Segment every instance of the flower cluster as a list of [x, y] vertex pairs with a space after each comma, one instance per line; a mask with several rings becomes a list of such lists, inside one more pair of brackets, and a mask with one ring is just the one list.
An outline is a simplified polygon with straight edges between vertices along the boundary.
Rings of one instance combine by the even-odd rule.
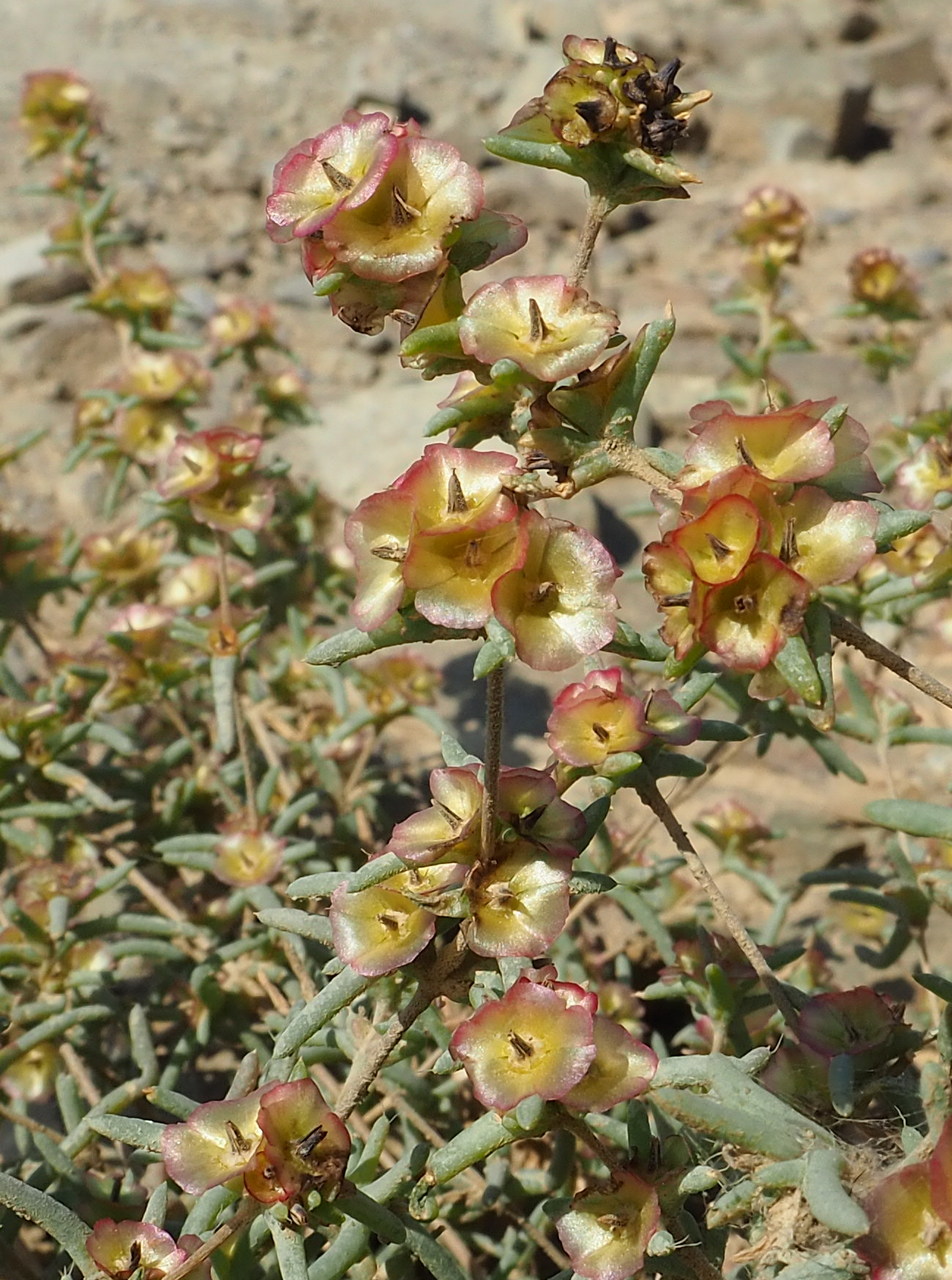
[[[184, 1264], [203, 1242], [197, 1235], [183, 1235], [177, 1243], [169, 1233], [153, 1223], [128, 1220], [99, 1219], [95, 1224], [85, 1243], [91, 1259], [110, 1280], [162, 1280]], [[211, 1263], [206, 1262], [191, 1273], [199, 1280], [209, 1280]]]
[[434, 935], [438, 915], [462, 917], [468, 946], [480, 956], [541, 956], [561, 932], [568, 914], [570, 878], [585, 828], [582, 812], [559, 796], [555, 780], [548, 773], [529, 768], [503, 769], [499, 778], [496, 842], [492, 857], [481, 860], [481, 818], [486, 795], [477, 764], [435, 770], [430, 777], [432, 805], [395, 826], [385, 851], [396, 854], [408, 867], [371, 888], [350, 892], [344, 884], [333, 893], [330, 917], [337, 954], [360, 973], [375, 976], [392, 971], [416, 958]]
[[409, 603], [432, 624], [454, 630], [480, 630], [494, 617], [513, 635], [517, 656], [538, 670], [560, 670], [603, 647], [614, 636], [616, 601], [612, 588], [619, 571], [608, 553], [592, 535], [567, 522], [546, 518], [519, 503], [507, 488], [517, 470], [516, 459], [508, 454], [433, 445], [387, 490], [364, 499], [347, 522], [344, 536], [357, 564], [357, 594], [352, 611], [359, 626], [368, 632], [381, 626], [400, 609]]
[[697, 647], [715, 654], [732, 670], [762, 672], [770, 666], [789, 637], [800, 632], [807, 606], [818, 587], [849, 581], [875, 554], [876, 511], [863, 500], [836, 501], [827, 489], [867, 494], [882, 487], [863, 452], [869, 440], [858, 421], [833, 410], [831, 401], [807, 402], [757, 415], [739, 415], [724, 401], [709, 402], [692, 410], [694, 439], [677, 483], [683, 494], [676, 525], [645, 549], [644, 567], [647, 584], [665, 616], [661, 634], [681, 658]]
[[[558, 163], [528, 154], [521, 157], [530, 163], [546, 164], [597, 179], [594, 169], [600, 163], [602, 176], [611, 171], [611, 193], [616, 203], [684, 194], [680, 184], [697, 180], [669, 159], [669, 154], [684, 134], [691, 111], [711, 97], [706, 89], [685, 96], [675, 82], [681, 64], [677, 58], [660, 68], [654, 59], [613, 40], [568, 36], [561, 47], [567, 63], [546, 85], [541, 96], [524, 105], [503, 132], [486, 144], [496, 152], [499, 141], [514, 140], [532, 145], [565, 148]], [[593, 152], [592, 170], [570, 167], [571, 152]]]
[[807, 211], [794, 194], [778, 186], [767, 185], [751, 190], [741, 208], [735, 238], [740, 244], [749, 247], [751, 259], [776, 267], [798, 261], [808, 220]]
[[352, 1143], [343, 1122], [328, 1108], [316, 1084], [308, 1077], [288, 1083], [272, 1083], [242, 1097], [200, 1104], [184, 1123], [168, 1126], [162, 1136], [162, 1155], [168, 1175], [184, 1190], [195, 1195], [225, 1183], [240, 1183], [247, 1194], [265, 1205], [300, 1198], [308, 1189], [317, 1189], [326, 1198], [333, 1198], [340, 1187]]
[[98, 131], [97, 114], [90, 86], [72, 72], [51, 70], [31, 73], [25, 77], [20, 109], [20, 123], [26, 132], [28, 141], [28, 154], [32, 160], [63, 150], [82, 131]]
[[765, 1087], [783, 1097], [808, 1100], [812, 1107], [834, 1105], [833, 1080], [844, 1059], [848, 1059], [850, 1087], [858, 1091], [880, 1079], [884, 1071], [896, 1069], [921, 1042], [922, 1037], [903, 1020], [904, 1006], [892, 1003], [869, 987], [863, 986], [851, 990], [827, 992], [811, 997], [801, 1010], [797, 1044], [784, 1044], [779, 1047], [760, 1077]]
[[526, 228], [517, 220], [483, 210], [483, 181], [451, 145], [423, 137], [417, 122], [396, 123], [380, 112], [365, 115], [349, 110], [340, 124], [293, 147], [275, 167], [273, 189], [267, 203], [267, 229], [274, 241], [300, 240], [305, 273], [324, 292], [331, 292], [333, 312], [360, 333], [378, 333], [389, 314], [411, 325], [438, 287], [450, 264], [449, 254], [463, 222], [482, 226], [483, 246], [469, 266], [482, 266], [518, 249], [526, 240]]
[[852, 298], [865, 313], [879, 316], [889, 322], [922, 318], [924, 310], [919, 287], [904, 258], [888, 249], [879, 247], [862, 250], [848, 264]]
[[473, 1016], [456, 1028], [450, 1042], [450, 1053], [467, 1071], [476, 1097], [483, 1105], [505, 1113], [529, 1096], [556, 1101], [578, 1111], [604, 1111], [647, 1090], [657, 1068], [657, 1056], [615, 1021], [597, 1013], [597, 995], [574, 983], [557, 980], [554, 966], [548, 965], [520, 976], [501, 999], [486, 1001]]
[[274, 486], [255, 468], [263, 442], [263, 438], [227, 426], [178, 436], [164, 460], [164, 475], [158, 486], [160, 495], [168, 501], [186, 498], [193, 519], [216, 530], [230, 532], [240, 528], [257, 532], [265, 526], [273, 510], [275, 498]]

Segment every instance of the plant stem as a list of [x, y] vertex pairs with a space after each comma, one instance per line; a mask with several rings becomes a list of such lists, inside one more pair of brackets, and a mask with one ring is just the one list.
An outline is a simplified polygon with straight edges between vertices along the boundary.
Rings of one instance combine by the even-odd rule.
[[952, 690], [872, 637], [860, 627], [846, 618], [830, 610], [830, 620], [832, 633], [843, 642], [856, 649], [869, 659], [889, 670], [934, 700], [952, 709]]
[[363, 1099], [391, 1053], [409, 1028], [441, 993], [443, 985], [462, 964], [468, 952], [462, 934], [457, 934], [438, 956], [428, 975], [420, 981], [417, 991], [405, 1007], [396, 1014], [387, 1030], [358, 1053], [353, 1061], [347, 1078], [335, 1103], [335, 1113], [344, 1121]]
[[484, 760], [484, 794], [481, 813], [481, 861], [488, 864], [494, 860], [497, 833], [496, 824], [504, 713], [504, 666], [490, 672], [486, 679], [486, 730]]
[[[242, 765], [245, 787], [245, 806], [246, 820], [250, 829], [257, 831], [259, 826], [256, 792], [244, 715], [237, 689], [233, 688], [232, 701], [238, 751]], [[221, 634], [233, 644], [240, 664], [240, 652], [238, 648], [237, 634], [233, 626], [228, 577], [227, 555], [224, 538], [221, 532], [216, 531], [217, 563], [221, 628]]]
[[638, 773], [637, 789], [640, 797], [660, 821], [741, 951], [749, 962], [783, 1017], [789, 1031], [795, 1036], [798, 1016], [782, 985], [771, 970], [757, 945], [734, 911], [694, 847], [689, 837], [662, 796], [654, 779], [643, 767]]
[[182, 1280], [195, 1271], [219, 1248], [229, 1239], [245, 1226], [263, 1210], [264, 1206], [254, 1199], [249, 1198], [240, 1204], [232, 1218], [217, 1228], [185, 1262], [167, 1275], [166, 1280]]
[[613, 1173], [622, 1168], [624, 1162], [621, 1156], [613, 1152], [591, 1128], [582, 1116], [575, 1114], [562, 1107], [562, 1113], [558, 1122], [559, 1126], [571, 1133], [591, 1150], [604, 1165]]
[[585, 221], [581, 230], [569, 283], [575, 286], [580, 285], [588, 270], [596, 241], [611, 206], [605, 197], [593, 194], [589, 197]]

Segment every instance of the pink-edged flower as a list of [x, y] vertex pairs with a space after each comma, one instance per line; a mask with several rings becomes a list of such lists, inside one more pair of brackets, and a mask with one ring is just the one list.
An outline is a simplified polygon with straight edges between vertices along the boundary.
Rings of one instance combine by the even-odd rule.
[[408, 590], [414, 590], [417, 609], [433, 623], [461, 629], [483, 626], [491, 611], [491, 590], [501, 576], [522, 562], [528, 540], [518, 506], [504, 490], [505, 479], [518, 466], [512, 454], [462, 449], [435, 443], [385, 492], [374, 494], [363, 500], [345, 524], [345, 539], [357, 566], [357, 594], [353, 607], [355, 621], [366, 631], [381, 626], [400, 606]]
[[437, 909], [445, 895], [462, 884], [466, 868], [457, 864], [435, 867], [413, 867], [367, 889], [349, 893], [345, 884], [333, 893], [329, 913], [335, 950], [340, 958], [359, 973], [373, 977], [392, 972], [414, 960], [434, 936]]
[[362, 114], [349, 110], [341, 122], [314, 138], [307, 139], [290, 149], [275, 167], [272, 192], [267, 201], [267, 231], [274, 241], [313, 236], [341, 209], [358, 207], [376, 191], [394, 158], [398, 145], [392, 121], [383, 113]]
[[577, 1110], [603, 1112], [620, 1102], [638, 1096], [647, 1090], [658, 1067], [658, 1057], [648, 1046], [637, 1040], [623, 1027], [608, 1017], [599, 1014], [594, 1017], [594, 1033], [596, 1054], [583, 1079], [562, 1098], [564, 1104]]
[[645, 724], [643, 703], [624, 691], [621, 668], [592, 671], [580, 682], [566, 686], [557, 697], [547, 723], [547, 742], [559, 760], [575, 766], [601, 766], [608, 756], [618, 753], [639, 752], [652, 738]]
[[696, 586], [689, 559], [685, 553], [669, 541], [667, 534], [665, 540], [649, 544], [645, 549], [643, 557], [643, 569], [647, 586], [665, 617], [660, 633], [679, 659], [687, 654], [696, 641], [695, 627], [705, 590]]
[[314, 1081], [307, 1077], [287, 1083], [278, 1083], [267, 1088], [262, 1095], [258, 1119], [264, 1140], [254, 1166], [245, 1175], [245, 1189], [256, 1199], [265, 1204], [294, 1199], [307, 1188], [316, 1188], [325, 1199], [333, 1198], [340, 1186], [351, 1148], [351, 1139], [345, 1125], [328, 1106]]
[[763, 552], [753, 556], [742, 574], [732, 581], [709, 589], [705, 595], [697, 638], [734, 670], [755, 671], [764, 668], [771, 662], [790, 636], [800, 632], [811, 592], [809, 584], [780, 560]]
[[463, 449], [444, 444], [431, 444], [425, 448], [422, 458], [415, 462], [393, 486], [412, 494], [417, 527], [420, 531], [448, 533], [464, 530], [479, 532], [512, 519], [515, 512], [514, 500], [505, 492], [505, 483], [518, 469], [518, 461], [513, 455], [496, 451]]
[[268, 832], [251, 829], [228, 832], [222, 836], [215, 849], [216, 862], [212, 873], [223, 883], [237, 887], [268, 883], [278, 875], [282, 867], [286, 840], [275, 836]]
[[865, 452], [869, 445], [869, 435], [860, 423], [848, 414], [844, 414], [831, 428], [834, 453], [834, 467], [822, 477], [821, 485], [835, 487], [836, 492], [856, 495], [876, 493], [883, 489], [883, 485]]
[[685, 453], [686, 467], [678, 480], [686, 486], [700, 485], [721, 472], [742, 464], [752, 467], [769, 480], [794, 482], [815, 479], [830, 471], [836, 459], [830, 427], [821, 417], [836, 401], [832, 398], [824, 401], [804, 401], [795, 405], [757, 415], [739, 415], [727, 401], [714, 401], [696, 406], [690, 413], [695, 425], [690, 430], [697, 437]]
[[696, 519], [680, 526], [670, 536], [670, 542], [682, 552], [690, 564], [692, 575], [696, 580], [707, 585], [719, 585], [737, 577], [741, 573], [760, 542], [762, 526], [757, 508], [750, 500], [738, 495], [728, 495], [715, 501]]
[[[218, 598], [218, 557], [207, 555], [194, 557], [173, 569], [160, 585], [159, 597], [161, 605], [178, 610], [193, 610]], [[233, 557], [226, 557], [226, 577], [230, 586], [239, 586], [246, 591], [254, 585], [255, 573], [246, 562]]]
[[904, 258], [887, 248], [873, 247], [861, 251], [854, 256], [849, 265], [852, 298], [864, 306], [868, 312], [879, 315], [891, 322], [903, 319], [922, 319], [923, 309], [919, 285]]
[[538, 848], [519, 840], [513, 846], [505, 846], [501, 860], [479, 868], [480, 874], [470, 878], [469, 895], [471, 918], [467, 930], [467, 941], [471, 951], [484, 956], [522, 956], [531, 958], [543, 955], [559, 936], [565, 924], [569, 907], [569, 881], [571, 877], [571, 859], [540, 857]]
[[413, 496], [399, 489], [398, 481], [390, 490], [370, 495], [361, 502], [345, 524], [345, 542], [354, 557], [357, 577], [357, 589], [351, 612], [358, 627], [369, 632], [379, 627], [399, 609], [407, 592], [403, 578], [402, 567], [407, 554], [414, 515]]
[[583, 1077], [595, 1055], [593, 1016], [582, 1000], [569, 1005], [558, 990], [520, 976], [502, 999], [488, 1001], [453, 1033], [450, 1043], [450, 1054], [463, 1065], [471, 1081], [474, 1094], [483, 1105], [501, 1111], [509, 1111], [523, 1099], [534, 1095], [549, 1100], [561, 1099]]
[[609, 1182], [588, 1188], [574, 1198], [569, 1208], [555, 1220], [558, 1236], [577, 1274], [589, 1280], [626, 1280], [641, 1273], [647, 1244], [661, 1224], [660, 1204], [654, 1187], [631, 1173], [618, 1171]]
[[87, 1251], [100, 1270], [112, 1280], [132, 1280], [133, 1275], [139, 1280], [161, 1280], [188, 1259], [188, 1252], [177, 1244], [170, 1234], [154, 1224], [129, 1220], [119, 1221], [105, 1218], [97, 1221], [86, 1241]]
[[325, 1194], [338, 1190], [350, 1148], [350, 1138], [341, 1120], [328, 1108], [316, 1084], [307, 1078], [287, 1084], [273, 1082], [242, 1098], [205, 1103], [196, 1108], [184, 1123], [166, 1126], [162, 1139], [162, 1153], [168, 1175], [185, 1191], [195, 1194], [241, 1177], [244, 1191], [264, 1204], [289, 1200], [313, 1185]]
[[501, 576], [523, 564], [528, 543], [528, 525], [513, 505], [511, 518], [481, 531], [466, 528], [445, 532], [438, 529], [422, 532], [413, 539], [403, 567], [403, 581], [414, 594], [414, 606], [421, 615], [436, 625], [462, 630], [483, 627], [492, 614], [492, 589]]
[[362, 975], [374, 977], [391, 972], [409, 963], [419, 955], [434, 936], [436, 916], [400, 892], [400, 885], [406, 882], [406, 873], [365, 890], [349, 893], [346, 885], [340, 885], [331, 898], [330, 918], [334, 947], [338, 957]]
[[153, 351], [136, 348], [129, 355], [119, 388], [123, 394], [137, 396], [149, 401], [173, 401], [182, 405], [190, 405], [202, 399], [208, 390], [210, 383], [210, 374], [198, 358], [190, 352], [179, 349]]
[[529, 537], [524, 565], [502, 576], [491, 594], [495, 616], [514, 636], [517, 656], [529, 666], [539, 670], [560, 670], [597, 651], [610, 641], [615, 633], [617, 601], [612, 588], [620, 572], [604, 546], [589, 533], [569, 523], [545, 518], [532, 510], [526, 513]]
[[862, 501], [836, 502], [823, 490], [813, 486], [804, 486], [796, 492], [787, 509], [791, 523], [792, 544], [788, 549], [790, 567], [814, 587], [847, 582], [873, 559], [876, 553], [875, 535], [878, 519], [877, 513], [870, 504]]
[[870, 1218], [870, 1233], [853, 1243], [857, 1252], [870, 1266], [870, 1280], [945, 1280], [952, 1269], [952, 1121], [947, 1120], [930, 1157], [905, 1166], [883, 1178], [863, 1205]]
[[405, 863], [418, 866], [439, 863], [468, 863], [478, 856], [480, 848], [480, 819], [484, 790], [478, 778], [478, 765], [437, 769], [431, 773], [429, 781], [432, 799], [431, 806], [410, 816], [394, 828], [386, 850], [396, 853]]
[[698, 518], [712, 505], [727, 496], [738, 496], [746, 499], [754, 505], [761, 519], [763, 537], [769, 542], [779, 544], [784, 532], [784, 522], [781, 507], [793, 494], [794, 486], [789, 483], [768, 480], [753, 467], [743, 464], [720, 472], [696, 486], [679, 486], [682, 491], [680, 514], [681, 521]]
[[903, 1020], [903, 1006], [894, 1004], [869, 987], [863, 986], [854, 989], [825, 993], [812, 997], [803, 1007], [798, 1028], [798, 1037], [802, 1045], [829, 1060], [844, 1054], [851, 1056], [858, 1071], [878, 1069], [918, 1044], [920, 1038]]
[[274, 484], [258, 474], [223, 481], [210, 490], [194, 496], [189, 503], [190, 512], [195, 520], [221, 532], [232, 532], [241, 529], [259, 533], [268, 522], [274, 509], [276, 498]]
[[260, 1102], [267, 1085], [243, 1097], [205, 1103], [195, 1108], [184, 1123], [169, 1125], [162, 1135], [162, 1155], [168, 1175], [185, 1191], [197, 1194], [243, 1175], [254, 1165], [262, 1135], [258, 1120]]
[[161, 496], [167, 501], [183, 497], [192, 498], [208, 492], [223, 480], [230, 480], [247, 475], [256, 464], [264, 439], [226, 426], [179, 437], [166, 459], [163, 477], [158, 487]]
[[478, 172], [464, 161], [457, 150], [449, 144], [422, 137], [408, 129], [399, 137], [393, 134], [395, 146], [378, 184], [368, 198], [357, 204], [342, 204], [323, 226], [324, 245], [334, 258], [361, 278], [394, 283], [437, 269], [444, 260], [447, 238], [460, 221], [475, 219], [483, 205], [483, 184]]
[[149, 466], [165, 461], [186, 426], [184, 414], [176, 405], [161, 401], [141, 401], [118, 411], [113, 423], [113, 435], [121, 451], [144, 466]]
[[489, 366], [501, 359], [511, 359], [533, 377], [546, 382], [556, 382], [589, 367], [619, 327], [617, 314], [593, 301], [583, 289], [571, 286], [563, 276], [514, 277], [504, 282], [484, 285], [469, 299], [460, 321], [459, 338], [464, 351]]

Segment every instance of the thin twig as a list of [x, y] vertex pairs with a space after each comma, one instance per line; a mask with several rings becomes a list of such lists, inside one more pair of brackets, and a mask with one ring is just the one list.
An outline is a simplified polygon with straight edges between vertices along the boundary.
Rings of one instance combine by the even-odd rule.
[[462, 964], [468, 952], [462, 934], [457, 934], [438, 956], [428, 975], [420, 981], [417, 991], [405, 1007], [396, 1014], [385, 1032], [366, 1046], [353, 1060], [348, 1076], [337, 1099], [334, 1110], [344, 1121], [363, 1099], [391, 1053], [411, 1026], [441, 993], [443, 985]]
[[280, 944], [292, 973], [297, 980], [302, 998], [307, 1002], [314, 998], [317, 992], [316, 986], [302, 958], [295, 950], [292, 940], [286, 935], [281, 935]]
[[101, 1100], [102, 1096], [82, 1060], [70, 1044], [64, 1041], [58, 1045], [59, 1052], [70, 1074], [74, 1079], [81, 1094], [90, 1106], [96, 1106]]
[[39, 1133], [58, 1144], [62, 1142], [64, 1138], [63, 1134], [24, 1113], [15, 1110], [0, 1101], [0, 1116], [8, 1120], [13, 1124], [24, 1128], [32, 1132]]
[[581, 230], [574, 261], [570, 282], [574, 286], [579, 286], [587, 273], [598, 236], [611, 207], [605, 197], [593, 194], [589, 197], [585, 221]]
[[[245, 809], [248, 826], [253, 830], [257, 830], [259, 825], [256, 791], [250, 756], [247, 730], [240, 698], [236, 687], [232, 694], [233, 711], [238, 751], [242, 765], [245, 787]], [[234, 637], [235, 651], [239, 653], [236, 633], [233, 625], [228, 578], [227, 556], [224, 538], [220, 531], [216, 531], [217, 563], [219, 590], [219, 604], [223, 635]]]
[[591, 1150], [612, 1173], [619, 1171], [623, 1166], [623, 1160], [620, 1155], [612, 1151], [581, 1116], [563, 1108], [558, 1123], [561, 1128], [571, 1133]]
[[249, 1198], [241, 1203], [232, 1218], [217, 1228], [209, 1238], [184, 1262], [166, 1276], [166, 1280], [183, 1280], [199, 1268], [218, 1249], [262, 1211], [265, 1206], [253, 1199]]
[[504, 668], [500, 667], [488, 674], [486, 682], [486, 728], [484, 770], [484, 795], [481, 814], [481, 860], [485, 863], [492, 862], [495, 854], [499, 775], [501, 764], [502, 736], [504, 712]]
[[775, 1003], [792, 1035], [796, 1035], [798, 1015], [782, 985], [769, 967], [761, 951], [734, 911], [694, 847], [689, 837], [662, 796], [653, 777], [644, 768], [639, 771], [637, 788], [639, 795], [660, 821], [719, 916]]
[[860, 627], [846, 618], [829, 610], [832, 633], [840, 640], [861, 652], [864, 656], [884, 667], [934, 700], [952, 709], [952, 690], [872, 637]]

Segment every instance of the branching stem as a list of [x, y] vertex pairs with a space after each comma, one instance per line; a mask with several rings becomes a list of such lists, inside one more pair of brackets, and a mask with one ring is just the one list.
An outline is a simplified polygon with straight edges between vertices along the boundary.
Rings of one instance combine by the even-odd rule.
[[875, 639], [850, 620], [830, 610], [831, 631], [838, 639], [856, 649], [866, 657], [892, 672], [934, 700], [952, 709], [952, 690]]
[[766, 989], [783, 1017], [789, 1031], [795, 1038], [798, 1019], [797, 1013], [782, 985], [769, 967], [761, 951], [732, 908], [659, 790], [655, 780], [643, 768], [639, 771], [638, 794], [660, 821], [719, 916]]
[[420, 981], [417, 991], [405, 1007], [395, 1015], [386, 1031], [367, 1045], [355, 1056], [349, 1073], [335, 1104], [335, 1111], [344, 1122], [363, 1099], [391, 1053], [409, 1028], [441, 993], [445, 983], [462, 964], [468, 952], [462, 934], [457, 934], [438, 956], [428, 975]]

